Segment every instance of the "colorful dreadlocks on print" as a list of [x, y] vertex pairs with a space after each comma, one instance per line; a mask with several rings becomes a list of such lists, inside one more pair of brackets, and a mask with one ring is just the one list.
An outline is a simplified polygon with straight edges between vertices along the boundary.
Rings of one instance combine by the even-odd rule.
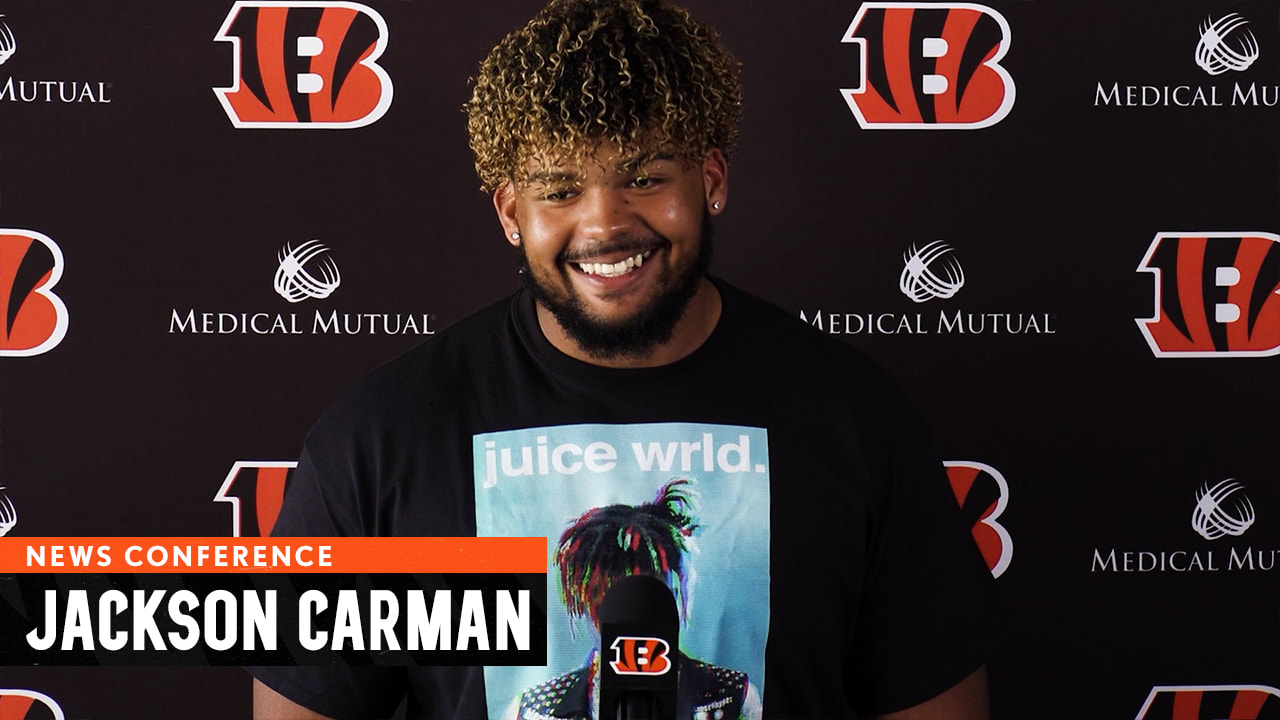
[[631, 575], [652, 575], [664, 580], [677, 596], [682, 619], [687, 620], [689, 591], [685, 555], [697, 551], [693, 535], [699, 528], [695, 515], [698, 497], [691, 478], [674, 478], [661, 487], [653, 501], [638, 505], [614, 504], [590, 509], [573, 521], [560, 537], [553, 561], [560, 569], [562, 599], [571, 617], [587, 617], [596, 625], [599, 605], [609, 587], [618, 579]]

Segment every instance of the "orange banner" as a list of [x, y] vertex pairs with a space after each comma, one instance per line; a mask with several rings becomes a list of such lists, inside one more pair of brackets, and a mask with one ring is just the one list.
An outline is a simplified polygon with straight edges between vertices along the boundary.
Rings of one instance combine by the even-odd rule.
[[214, 537], [0, 537], [0, 573], [190, 573], [213, 572], [368, 573], [546, 573], [546, 538], [402, 537], [236, 538]]

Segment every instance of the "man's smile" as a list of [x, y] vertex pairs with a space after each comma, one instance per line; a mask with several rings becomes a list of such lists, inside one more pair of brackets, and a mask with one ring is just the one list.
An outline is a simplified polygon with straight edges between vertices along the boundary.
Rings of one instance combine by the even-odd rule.
[[620, 260], [614, 261], [606, 260], [602, 262], [585, 262], [573, 263], [581, 272], [590, 275], [599, 276], [608, 278], [621, 276], [630, 273], [643, 266], [644, 260], [652, 255], [654, 250], [647, 251], [627, 256]]

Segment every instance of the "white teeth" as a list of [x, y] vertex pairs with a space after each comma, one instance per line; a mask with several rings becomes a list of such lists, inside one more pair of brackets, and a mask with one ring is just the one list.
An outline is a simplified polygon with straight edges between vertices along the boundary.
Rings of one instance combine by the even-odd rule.
[[629, 272], [642, 265], [645, 258], [651, 255], [653, 251], [647, 251], [614, 263], [578, 263], [580, 270], [586, 274], [599, 275], [606, 277], [615, 277]]

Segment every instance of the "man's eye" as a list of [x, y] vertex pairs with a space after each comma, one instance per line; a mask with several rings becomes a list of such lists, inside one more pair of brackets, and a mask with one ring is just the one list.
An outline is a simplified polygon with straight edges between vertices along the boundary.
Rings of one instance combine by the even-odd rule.
[[652, 188], [660, 184], [662, 182], [659, 178], [648, 176], [641, 176], [632, 180], [632, 185], [637, 188], [642, 189]]
[[571, 188], [565, 188], [563, 189], [553, 190], [542, 193], [541, 198], [546, 201], [561, 201], [567, 199], [572, 195], [573, 191]]

